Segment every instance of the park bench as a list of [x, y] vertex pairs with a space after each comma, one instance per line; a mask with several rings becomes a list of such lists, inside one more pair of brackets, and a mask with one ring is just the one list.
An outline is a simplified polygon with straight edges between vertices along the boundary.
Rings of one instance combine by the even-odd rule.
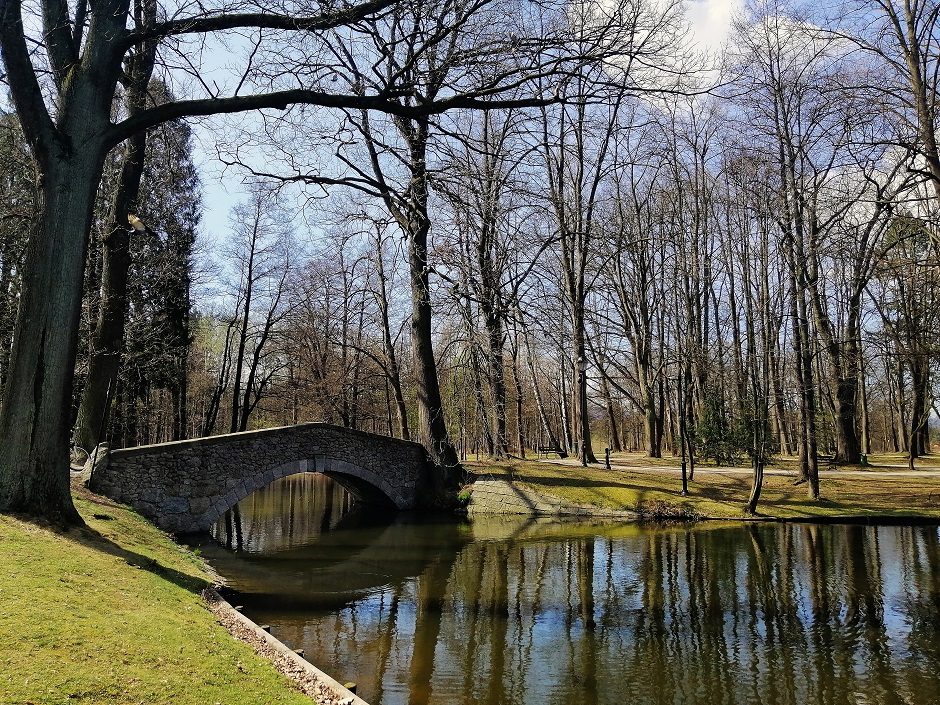
[[540, 446], [537, 448], [539, 455], [546, 454], [556, 454], [559, 458], [563, 459], [567, 457], [567, 453], [560, 448], [553, 446]]

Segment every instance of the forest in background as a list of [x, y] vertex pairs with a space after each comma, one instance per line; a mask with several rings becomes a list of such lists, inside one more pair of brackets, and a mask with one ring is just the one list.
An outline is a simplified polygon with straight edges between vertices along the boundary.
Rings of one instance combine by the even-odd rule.
[[[450, 468], [473, 452], [499, 458], [548, 447], [596, 462], [596, 439], [611, 447], [725, 463], [749, 457], [757, 470], [774, 455], [799, 455], [801, 476], [817, 497], [819, 455], [854, 464], [873, 451], [904, 451], [913, 459], [929, 452], [940, 337], [938, 207], [940, 160], [937, 144], [937, 8], [928, 3], [883, 1], [819, 17], [796, 5], [765, 3], [747, 8], [716, 65], [702, 71], [686, 46], [680, 5], [621, 4], [599, 40], [593, 19], [566, 40], [575, 55], [625, 42], [625, 51], [530, 81], [553, 100], [528, 106], [524, 88], [501, 87], [507, 107], [449, 109], [430, 118], [303, 105], [253, 121], [221, 123], [217, 148], [230, 176], [251, 182], [250, 196], [234, 210], [223, 242], [200, 241], [201, 189], [187, 122], [178, 118], [142, 131], [109, 154], [97, 196], [85, 269], [72, 418], [75, 444], [86, 453], [104, 440], [117, 447], [316, 420], [423, 441], [438, 464]], [[372, 64], [348, 50], [346, 27], [324, 32], [330, 58], [316, 72], [363, 91], [401, 70], [414, 95], [432, 96], [499, 67], [465, 63], [466, 45], [445, 38], [481, 32], [487, 5], [402, 2], [354, 30], [375, 48]], [[27, 236], [38, 220], [35, 161], [14, 117], [3, 117], [0, 171], [0, 378], [7, 375]], [[173, 103], [172, 72], [150, 60], [114, 99], [117, 114]]]

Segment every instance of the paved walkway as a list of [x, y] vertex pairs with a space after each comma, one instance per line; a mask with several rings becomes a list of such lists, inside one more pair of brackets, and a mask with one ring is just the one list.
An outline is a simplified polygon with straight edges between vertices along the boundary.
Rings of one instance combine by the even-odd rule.
[[[886, 466], [899, 469], [883, 470], [879, 469], [859, 470], [826, 469], [821, 467], [819, 472], [821, 477], [940, 477], [940, 467], [931, 467], [921, 470], [909, 471], [906, 465]], [[612, 470], [655, 473], [681, 473], [680, 466], [634, 465], [617, 463], [615, 458], [610, 465]], [[753, 472], [750, 467], [732, 467], [697, 464], [695, 468], [695, 474], [744, 475], [749, 475]], [[540, 462], [566, 466], [580, 467], [581, 463], [576, 457], [566, 459], [541, 459]], [[796, 476], [796, 471], [778, 467], [765, 467], [765, 476]], [[603, 462], [589, 467], [604, 470]]]

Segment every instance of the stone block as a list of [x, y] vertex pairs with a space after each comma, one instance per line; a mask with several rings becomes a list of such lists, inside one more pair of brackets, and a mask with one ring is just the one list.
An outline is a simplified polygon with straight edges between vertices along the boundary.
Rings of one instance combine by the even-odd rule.
[[212, 505], [211, 499], [206, 497], [195, 497], [189, 499], [189, 511], [195, 515], [200, 515], [207, 511]]
[[179, 514], [188, 513], [190, 509], [190, 504], [187, 498], [176, 496], [166, 497], [159, 505], [162, 511], [171, 514]]

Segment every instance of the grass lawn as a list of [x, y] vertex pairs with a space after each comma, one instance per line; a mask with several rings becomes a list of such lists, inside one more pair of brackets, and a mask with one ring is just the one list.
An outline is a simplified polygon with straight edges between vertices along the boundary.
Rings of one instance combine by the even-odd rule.
[[0, 703], [133, 703], [187, 705], [270, 703], [308, 705], [312, 702], [292, 687], [288, 680], [246, 646], [229, 635], [204, 606], [198, 591], [212, 580], [201, 561], [133, 512], [83, 491], [76, 503], [90, 528], [61, 533], [7, 516], [0, 518]]
[[[709, 466], [699, 465], [687, 497], [680, 497], [681, 482], [678, 473], [664, 469], [657, 463], [640, 470], [608, 470], [596, 466], [585, 468], [548, 462], [528, 461], [490, 462], [467, 462], [468, 471], [480, 475], [512, 476], [512, 480], [545, 494], [575, 503], [615, 509], [634, 509], [660, 503], [707, 517], [736, 518], [743, 516], [743, 506], [750, 494], [751, 478], [749, 474], [719, 474], [709, 472]], [[821, 499], [816, 502], [809, 500], [806, 485], [794, 486], [792, 476], [765, 475], [758, 511], [759, 516], [785, 519], [846, 516], [927, 517], [940, 519], [940, 477], [895, 476], [847, 474], [842, 476], [836, 472], [824, 474], [821, 480]], [[624, 464], [633, 464], [624, 459], [617, 459]]]

